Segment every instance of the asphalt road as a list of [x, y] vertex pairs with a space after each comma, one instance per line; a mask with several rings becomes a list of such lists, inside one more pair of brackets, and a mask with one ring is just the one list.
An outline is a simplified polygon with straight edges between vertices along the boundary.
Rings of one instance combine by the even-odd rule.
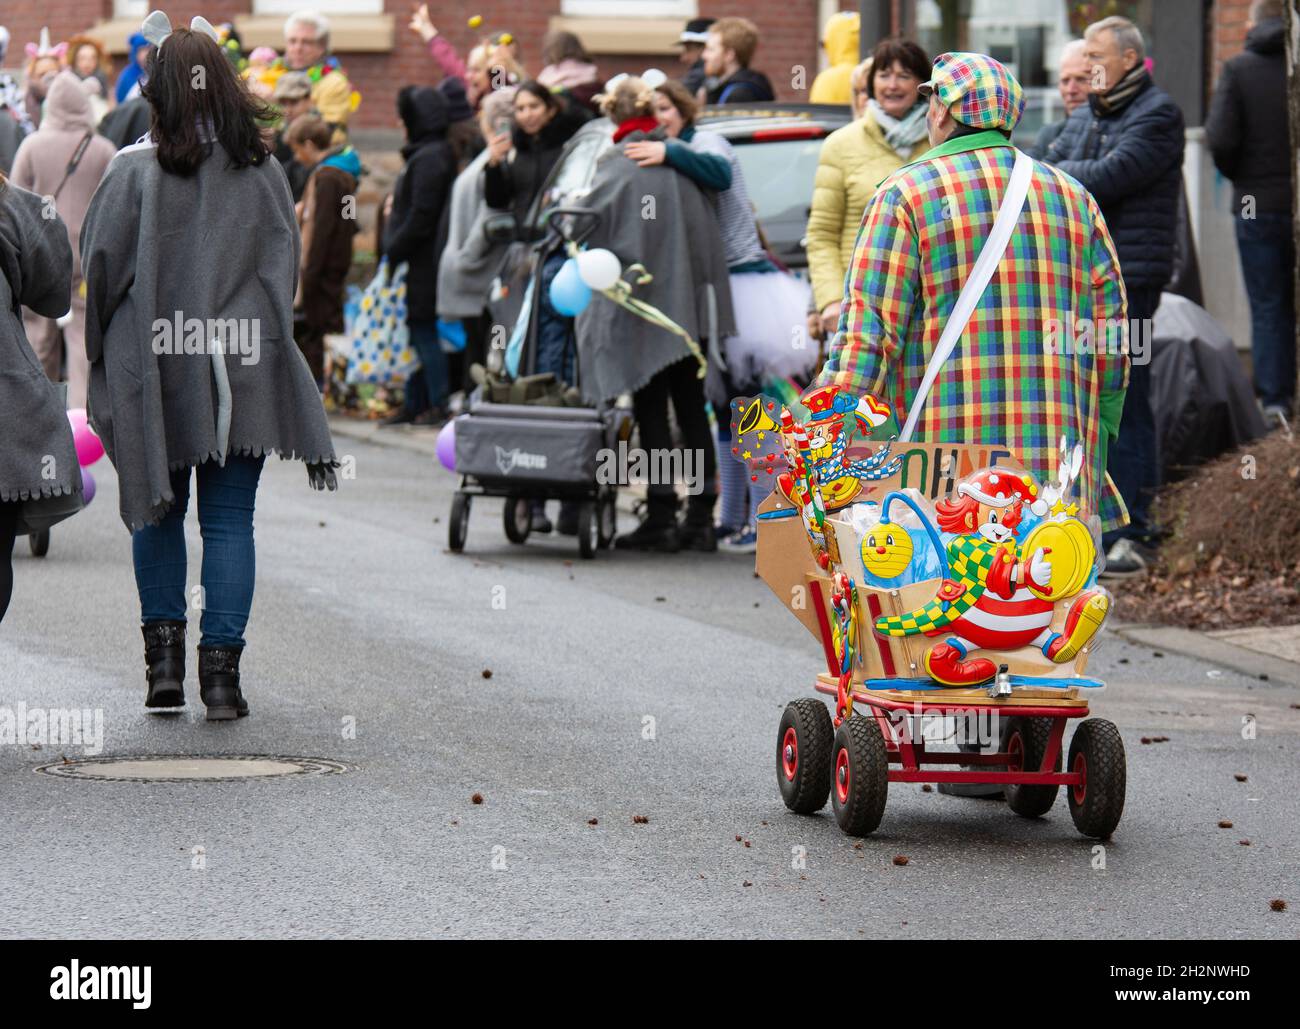
[[[0, 936], [338, 936], [1297, 937], [1300, 691], [1109, 639], [1092, 668], [1111, 684], [1093, 711], [1120, 724], [1129, 756], [1128, 806], [1099, 869], [1093, 842], [1076, 834], [1062, 798], [1046, 819], [1022, 821], [999, 803], [950, 797], [895, 783], [881, 829], [859, 845], [841, 834], [830, 815], [796, 817], [780, 804], [774, 768], [776, 726], [785, 702], [809, 693], [820, 647], [752, 574], [752, 560], [731, 556], [604, 556], [582, 563], [571, 539], [507, 544], [497, 502], [479, 502], [464, 557], [445, 552], [451, 478], [419, 454], [341, 440], [357, 471], [336, 496], [311, 493], [300, 464], [268, 463], [257, 518], [259, 580], [243, 673], [253, 717], [236, 723], [203, 723], [191, 648], [188, 716], [146, 715], [137, 602], [112, 471], [101, 461], [94, 505], [55, 532], [49, 557], [36, 561], [19, 542], [15, 602], [0, 631], [0, 706], [103, 709], [106, 755], [294, 754], [347, 762], [346, 774], [295, 779], [151, 784], [71, 781], [33, 773], [38, 764], [81, 756], [77, 747], [0, 745], [0, 881], [7, 887]], [[1254, 716], [1256, 738], [1242, 738], [1243, 717]], [[193, 583], [199, 550], [191, 513]], [[1287, 913], [1269, 911], [1272, 898], [1289, 900]]]

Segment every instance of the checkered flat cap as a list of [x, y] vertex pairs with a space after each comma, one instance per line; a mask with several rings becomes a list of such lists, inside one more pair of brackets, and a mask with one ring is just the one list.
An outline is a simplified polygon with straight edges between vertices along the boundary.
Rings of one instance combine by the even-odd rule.
[[934, 63], [931, 79], [919, 87], [922, 96], [935, 95], [944, 106], [950, 108], [956, 104], [953, 115], [959, 122], [975, 128], [1013, 130], [1023, 114], [1025, 103], [1022, 87], [1004, 65], [989, 56], [975, 53], [948, 52], [938, 56]]

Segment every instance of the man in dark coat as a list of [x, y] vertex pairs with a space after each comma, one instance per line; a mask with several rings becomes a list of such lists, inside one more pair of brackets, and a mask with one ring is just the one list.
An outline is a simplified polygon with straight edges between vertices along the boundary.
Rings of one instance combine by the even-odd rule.
[[730, 104], [772, 101], [776, 98], [766, 74], [751, 69], [749, 65], [758, 46], [759, 38], [756, 26], [748, 18], [728, 17], [717, 20], [708, 30], [707, 39], [702, 55], [705, 73], [715, 83], [706, 91], [705, 102], [709, 104]]
[[1237, 242], [1252, 318], [1252, 349], [1255, 392], [1270, 419], [1289, 421], [1294, 407], [1296, 378], [1295, 314], [1293, 284], [1295, 260], [1292, 226], [1294, 197], [1288, 124], [1285, 47], [1281, 0], [1257, 0], [1251, 5], [1245, 50], [1224, 64], [1205, 127], [1216, 169], [1233, 182]]
[[273, 153], [284, 169], [295, 204], [301, 201], [310, 170], [297, 161], [285, 138], [288, 126], [299, 117], [312, 111], [312, 84], [304, 72], [286, 72], [277, 80], [272, 96], [272, 103], [280, 109], [281, 117], [275, 139]]
[[[1086, 105], [1072, 113], [1060, 135], [1049, 145], [1044, 159], [1078, 180], [1097, 199], [1116, 247], [1126, 288], [1129, 324], [1137, 328], [1152, 319], [1174, 266], [1184, 143], [1184, 117], [1175, 102], [1153, 82], [1145, 65], [1145, 46], [1140, 30], [1128, 19], [1112, 16], [1087, 27], [1084, 39], [1095, 85]], [[1118, 438], [1109, 450], [1108, 470], [1128, 509], [1130, 524], [1105, 536], [1108, 576], [1141, 575], [1149, 561], [1156, 537], [1148, 515], [1151, 493], [1158, 484], [1157, 442], [1150, 398], [1149, 333], [1130, 332], [1131, 369]]]
[[411, 343], [421, 362], [420, 376], [408, 382], [405, 405], [389, 422], [394, 424], [405, 421], [431, 425], [444, 421], [448, 388], [448, 370], [437, 332], [436, 289], [438, 259], [446, 236], [445, 210], [456, 173], [455, 157], [447, 140], [448, 104], [445, 96], [433, 88], [406, 86], [398, 93], [397, 110], [406, 130], [407, 142], [401, 150], [406, 165], [394, 184], [392, 210], [384, 225], [382, 248], [391, 265], [409, 264], [406, 296]]
[[1086, 105], [1090, 90], [1091, 66], [1086, 56], [1084, 40], [1076, 39], [1069, 42], [1063, 47], [1059, 60], [1057, 88], [1065, 110], [1065, 117], [1055, 122], [1047, 123], [1041, 128], [1028, 152], [1034, 159], [1042, 161], [1050, 144], [1060, 135], [1072, 113], [1079, 108]]

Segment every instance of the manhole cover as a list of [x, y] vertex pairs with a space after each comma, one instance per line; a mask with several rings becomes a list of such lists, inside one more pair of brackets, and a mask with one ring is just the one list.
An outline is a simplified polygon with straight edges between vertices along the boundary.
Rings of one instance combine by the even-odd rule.
[[318, 758], [263, 755], [223, 755], [209, 756], [151, 755], [141, 756], [70, 760], [36, 767], [37, 772], [64, 778], [101, 781], [204, 782], [336, 774], [352, 770], [352, 766], [333, 760]]

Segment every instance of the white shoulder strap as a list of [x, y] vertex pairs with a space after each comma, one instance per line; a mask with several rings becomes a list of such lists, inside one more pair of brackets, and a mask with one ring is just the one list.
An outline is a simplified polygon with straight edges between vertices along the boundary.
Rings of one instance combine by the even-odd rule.
[[982, 297], [1005, 252], [1027, 198], [1033, 171], [1033, 160], [1022, 151], [1017, 150], [1015, 162], [1008, 185], [991, 231], [958, 298], [939, 340], [911, 406], [905, 425], [899, 437], [900, 441], [910, 440], [934, 382], [941, 368], [957, 345], [974, 309]]

